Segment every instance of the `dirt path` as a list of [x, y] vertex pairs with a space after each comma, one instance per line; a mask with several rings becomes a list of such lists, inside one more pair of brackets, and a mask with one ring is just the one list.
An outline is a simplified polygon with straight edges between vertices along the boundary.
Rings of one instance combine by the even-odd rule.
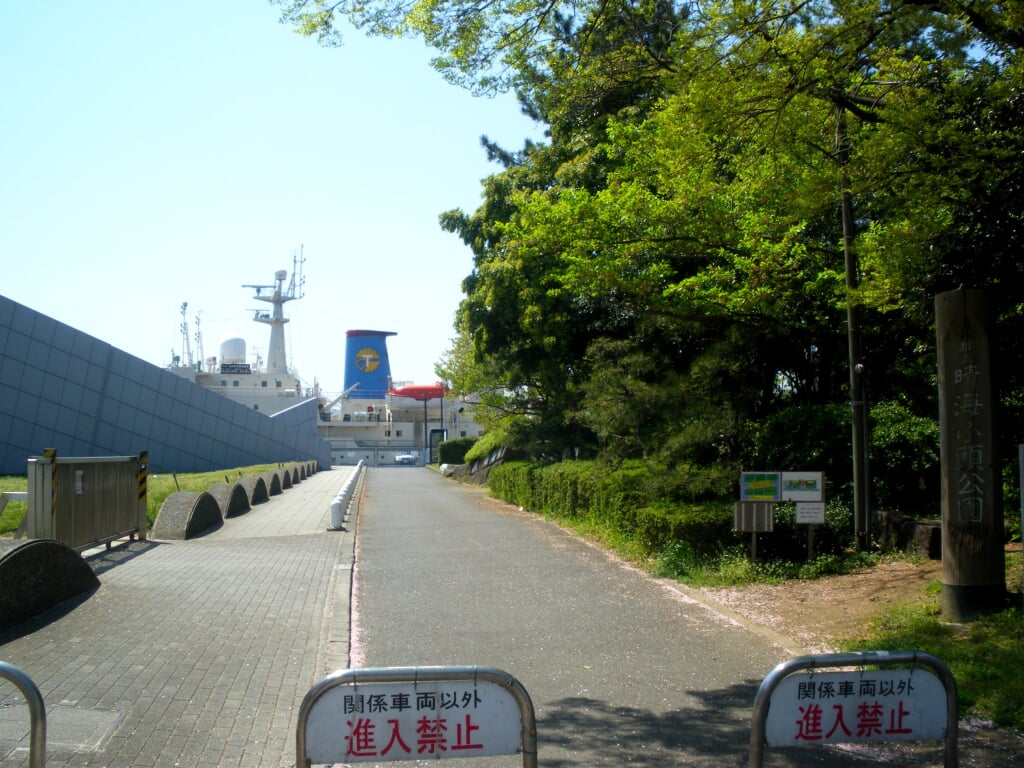
[[862, 630], [881, 612], [895, 606], [918, 602], [924, 599], [928, 585], [941, 578], [941, 562], [929, 561], [918, 564], [902, 561], [883, 564], [862, 572], [810, 580], [795, 580], [776, 585], [756, 585], [733, 588], [711, 588], [700, 590], [705, 596], [749, 620], [797, 641], [811, 651], [817, 653], [835, 651], [837, 642]]
[[[701, 594], [751, 622], [763, 626], [802, 645], [810, 653], [836, 652], [839, 641], [859, 633], [884, 611], [899, 605], [907, 605], [927, 599], [929, 585], [942, 579], [942, 565], [937, 561], [914, 563], [899, 561], [883, 564], [862, 572], [806, 581], [793, 581], [777, 585], [756, 585], [738, 588], [701, 589]], [[1011, 768], [1024, 765], [1024, 739], [1021, 734], [997, 727], [981, 718], [967, 717], [960, 721], [959, 765], [963, 768]], [[890, 744], [849, 750], [879, 757], [888, 762], [906, 766], [929, 766], [937, 764], [923, 756], [932, 754], [917, 745]], [[1019, 575], [1015, 575], [1013, 583], [1007, 582], [1011, 590], [1019, 588]]]

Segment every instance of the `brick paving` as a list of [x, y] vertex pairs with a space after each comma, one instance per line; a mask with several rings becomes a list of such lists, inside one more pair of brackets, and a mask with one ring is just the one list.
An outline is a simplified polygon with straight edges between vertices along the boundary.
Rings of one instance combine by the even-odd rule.
[[[298, 706], [309, 687], [331, 669], [348, 666], [348, 602], [353, 551], [353, 533], [328, 531], [330, 503], [354, 469], [336, 468], [312, 476], [203, 537], [187, 541], [127, 543], [87, 557], [100, 578], [101, 587], [83, 600], [27, 622], [0, 636], [0, 659], [21, 668], [38, 685], [48, 709], [46, 766], [187, 766], [191, 768], [293, 766]], [[0, 679], [0, 766], [28, 766], [28, 711], [13, 686]]]

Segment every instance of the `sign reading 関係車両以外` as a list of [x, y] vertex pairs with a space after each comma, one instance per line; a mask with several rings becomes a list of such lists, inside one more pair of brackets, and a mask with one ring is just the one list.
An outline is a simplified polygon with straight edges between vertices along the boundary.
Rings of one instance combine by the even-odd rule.
[[407, 682], [340, 685], [324, 692], [309, 713], [306, 727], [309, 759], [314, 763], [385, 761], [479, 757], [514, 754], [522, 749], [520, 709], [515, 699], [502, 685], [485, 680], [469, 682]]
[[829, 672], [809, 672], [794, 674], [784, 679], [772, 692], [765, 730], [766, 741], [772, 747], [865, 742], [941, 739], [945, 737], [947, 725], [947, 692], [941, 681], [933, 673], [923, 669], [890, 669]]

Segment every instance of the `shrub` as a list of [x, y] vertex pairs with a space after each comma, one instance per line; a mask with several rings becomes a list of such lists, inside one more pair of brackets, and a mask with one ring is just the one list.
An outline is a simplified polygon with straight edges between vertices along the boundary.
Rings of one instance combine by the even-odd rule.
[[655, 502], [636, 511], [636, 536], [648, 553], [662, 552], [674, 542], [684, 542], [698, 558], [717, 554], [726, 546], [734, 542], [732, 500], [723, 499], [715, 501], [693, 504]]
[[488, 479], [488, 485], [491, 495], [521, 507], [528, 508], [533, 508], [533, 502], [535, 497], [533, 488], [534, 476], [545, 465], [534, 462], [518, 461], [514, 462], [505, 462], [495, 467], [490, 473]]
[[439, 463], [444, 464], [461, 464], [466, 463], [466, 455], [476, 442], [476, 438], [468, 437], [461, 437], [444, 441], [439, 446], [438, 451]]
[[[774, 531], [759, 538], [759, 555], [790, 561], [805, 561], [808, 556], [808, 525], [796, 523], [796, 506], [792, 503], [782, 503], [775, 506]], [[831, 499], [826, 501], [825, 524], [814, 526], [814, 548], [816, 556], [831, 555], [840, 555], [853, 544], [852, 512], [843, 500]]]
[[753, 460], [757, 465], [752, 469], [782, 471], [823, 471], [832, 489], [841, 491], [847, 488], [852, 480], [850, 408], [840, 404], [793, 406], [773, 415], [757, 430]]
[[937, 516], [940, 505], [940, 480], [939, 427], [936, 419], [917, 416], [902, 404], [889, 401], [871, 407], [870, 469], [873, 475], [872, 491], [876, 508], [898, 510], [906, 514], [921, 516]]

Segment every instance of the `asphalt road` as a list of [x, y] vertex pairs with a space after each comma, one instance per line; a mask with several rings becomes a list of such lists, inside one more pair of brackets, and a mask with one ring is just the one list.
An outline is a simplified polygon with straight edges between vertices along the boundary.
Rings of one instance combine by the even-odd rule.
[[[752, 699], [761, 680], [776, 664], [793, 656], [770, 637], [745, 628], [668, 583], [651, 578], [537, 516], [489, 499], [483, 489], [456, 484], [420, 467], [368, 469], [358, 523], [353, 593], [351, 666], [472, 665], [495, 667], [514, 675], [530, 693], [537, 714], [539, 766], [748, 766]], [[768, 751], [764, 766], [892, 764], [893, 755], [807, 748]], [[520, 765], [520, 757], [491, 758], [487, 765]], [[933, 749], [930, 760], [915, 765], [939, 765]]]

